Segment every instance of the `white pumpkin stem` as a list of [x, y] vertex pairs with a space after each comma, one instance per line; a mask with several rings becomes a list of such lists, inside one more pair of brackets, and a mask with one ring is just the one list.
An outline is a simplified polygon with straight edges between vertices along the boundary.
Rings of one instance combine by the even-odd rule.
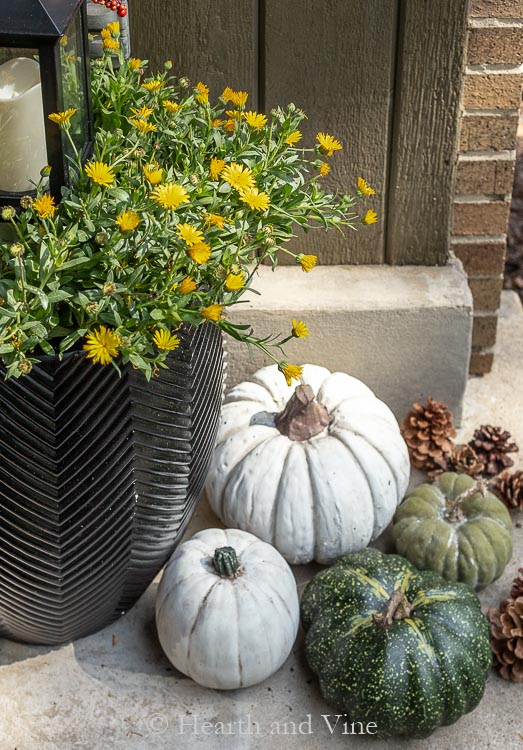
[[382, 612], [382, 613], [373, 615], [374, 622], [382, 627], [387, 631], [391, 625], [393, 621], [404, 619], [410, 616], [413, 608], [404, 593], [400, 590], [395, 590], [389, 599]]
[[445, 515], [446, 519], [451, 522], [457, 522], [463, 519], [463, 513], [461, 507], [462, 503], [468, 499], [479, 493], [485, 498], [489, 486], [487, 481], [483, 479], [479, 479], [478, 481], [458, 495], [452, 502], [448, 502], [448, 506]]
[[224, 546], [226, 547], [217, 548], [214, 553], [213, 562], [214, 568], [220, 577], [229, 578], [234, 578], [241, 574], [241, 569], [240, 564], [235, 549], [229, 546]]
[[297, 386], [294, 393], [281, 413], [276, 416], [275, 424], [280, 433], [287, 436], [293, 441], [304, 441], [324, 431], [330, 424], [331, 418], [326, 408], [315, 400], [315, 395], [311, 386], [302, 384]]

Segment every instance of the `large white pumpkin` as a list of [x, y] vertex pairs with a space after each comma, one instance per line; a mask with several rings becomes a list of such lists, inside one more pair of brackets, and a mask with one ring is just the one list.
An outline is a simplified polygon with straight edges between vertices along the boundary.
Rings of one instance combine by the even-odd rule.
[[257, 684], [276, 672], [288, 657], [295, 641], [299, 623], [299, 603], [295, 580], [291, 570], [280, 554], [272, 547], [248, 533], [235, 529], [208, 529], [198, 533], [190, 540], [181, 544], [165, 568], [157, 593], [156, 616], [159, 639], [165, 654], [176, 668], [203, 686], [216, 689], [234, 689]]
[[226, 525], [246, 530], [275, 546], [289, 563], [330, 562], [341, 555], [362, 549], [379, 536], [389, 523], [408, 486], [410, 471], [408, 451], [393, 413], [369, 388], [356, 378], [318, 366], [305, 364], [301, 381], [310, 388], [298, 387], [296, 396], [294, 387], [287, 386], [276, 365], [262, 368], [249, 381], [237, 385], [226, 395], [218, 438], [206, 486], [210, 503], [214, 511]]

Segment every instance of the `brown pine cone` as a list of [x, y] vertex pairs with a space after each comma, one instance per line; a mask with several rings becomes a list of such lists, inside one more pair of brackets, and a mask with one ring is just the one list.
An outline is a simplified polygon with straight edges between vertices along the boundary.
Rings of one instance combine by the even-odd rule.
[[494, 654], [494, 666], [502, 678], [515, 682], [523, 682], [523, 596], [516, 599], [505, 599], [500, 602], [499, 607], [489, 609], [487, 615], [491, 625], [491, 647]]
[[510, 593], [510, 597], [513, 599], [517, 599], [519, 597], [523, 597], [523, 566], [518, 571], [521, 575], [514, 578], [512, 586]]
[[475, 431], [473, 439], [468, 444], [474, 449], [480, 461], [485, 465], [484, 474], [490, 476], [495, 476], [514, 463], [506, 454], [519, 451], [519, 447], [513, 442], [509, 432], [503, 431], [501, 427], [494, 427], [490, 425], [483, 425]]
[[523, 471], [517, 471], [512, 474], [506, 471], [497, 477], [493, 487], [493, 491], [506, 506], [510, 510], [515, 510], [519, 509], [523, 510]]
[[479, 460], [474, 450], [468, 444], [457, 446], [453, 444], [450, 453], [446, 454], [442, 459], [435, 459], [435, 463], [441, 468], [429, 472], [429, 477], [434, 478], [447, 471], [466, 474], [473, 477], [480, 477], [483, 471], [484, 465]]
[[451, 438], [457, 436], [452, 415], [447, 406], [429, 397], [424, 405], [417, 403], [413, 404], [412, 411], [408, 412], [401, 427], [402, 434], [407, 444], [413, 466], [428, 471], [442, 469], [441, 464], [445, 458], [452, 450], [453, 444]]

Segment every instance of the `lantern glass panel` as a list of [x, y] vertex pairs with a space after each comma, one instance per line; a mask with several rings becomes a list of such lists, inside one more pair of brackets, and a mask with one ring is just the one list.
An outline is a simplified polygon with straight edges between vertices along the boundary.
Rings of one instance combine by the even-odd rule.
[[[77, 14], [66, 34], [62, 38], [60, 42], [60, 57], [62, 77], [61, 106], [63, 111], [72, 108], [77, 110], [71, 121], [70, 134], [78, 152], [83, 156], [83, 151], [89, 139], [87, 99], [87, 83], [84, 65], [83, 50], [83, 24], [81, 14]], [[62, 134], [64, 152], [74, 158], [73, 150], [67, 134]]]

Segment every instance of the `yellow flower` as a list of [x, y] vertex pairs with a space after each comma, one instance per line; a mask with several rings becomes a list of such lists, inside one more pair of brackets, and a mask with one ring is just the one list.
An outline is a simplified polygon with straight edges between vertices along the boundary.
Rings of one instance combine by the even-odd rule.
[[285, 139], [285, 143], [292, 146], [300, 141], [302, 137], [302, 133], [298, 130], [294, 130], [296, 131], [291, 132], [287, 138]]
[[180, 340], [178, 336], [174, 334], [172, 336], [168, 331], [157, 329], [153, 337], [153, 341], [160, 350], [169, 351], [173, 351], [177, 349], [180, 345]]
[[116, 35], [120, 33], [120, 25], [119, 21], [115, 21], [107, 24], [107, 29], [111, 34]]
[[302, 268], [303, 272], [309, 272], [316, 266], [317, 262], [317, 256], [304, 254], [300, 254], [296, 256], [296, 261]]
[[319, 174], [320, 176], [324, 176], [328, 175], [330, 171], [330, 167], [327, 163], [323, 162], [322, 162], [320, 167], [319, 170]]
[[240, 111], [236, 110], [226, 110], [226, 113], [229, 118], [236, 120], [241, 120], [242, 118], [242, 114]]
[[112, 171], [111, 167], [103, 162], [92, 162], [86, 165], [85, 170], [86, 174], [96, 183], [101, 186], [108, 187], [112, 185], [115, 179], [115, 175]]
[[209, 88], [204, 84], [202, 82], [198, 82], [198, 83], [194, 89], [198, 92], [195, 96], [196, 101], [202, 104], [207, 103], [208, 101]]
[[182, 107], [183, 105], [171, 100], [163, 100], [162, 105], [167, 111], [171, 113], [175, 113], [179, 111]]
[[211, 248], [207, 243], [202, 241], [195, 244], [190, 247], [187, 251], [192, 260], [198, 264], [202, 264], [206, 263], [209, 259], [211, 255]]
[[224, 229], [226, 218], [217, 214], [207, 213], [205, 220], [205, 226], [215, 226], [222, 230]]
[[138, 214], [134, 211], [130, 210], [126, 210], [117, 216], [115, 221], [119, 227], [122, 232], [127, 232], [132, 231], [137, 228], [140, 223], [140, 218]]
[[378, 220], [378, 216], [376, 212], [371, 209], [369, 209], [366, 213], [362, 220], [363, 225], [364, 224], [369, 225], [376, 223]]
[[292, 336], [298, 338], [307, 338], [310, 334], [307, 326], [302, 320], [292, 319]]
[[142, 168], [144, 175], [147, 181], [153, 186], [157, 185], [162, 181], [163, 177], [163, 169], [156, 164], [152, 163], [144, 165]]
[[375, 190], [369, 186], [365, 179], [358, 177], [357, 188], [359, 192], [363, 195], [375, 195]]
[[144, 119], [140, 118], [130, 118], [130, 122], [135, 126], [138, 131], [144, 134], [147, 133], [154, 132], [157, 130], [157, 126], [155, 124], [151, 123]]
[[55, 204], [55, 199], [48, 194], [44, 194], [39, 198], [34, 199], [33, 203], [33, 207], [37, 212], [41, 219], [53, 218], [57, 208]]
[[221, 95], [221, 98], [226, 102], [230, 101], [232, 97], [234, 94], [233, 90], [229, 87], [227, 86]]
[[219, 304], [212, 304], [202, 309], [202, 316], [204, 319], [216, 322], [222, 317], [223, 310], [223, 306]]
[[197, 286], [195, 282], [193, 277], [189, 276], [182, 280], [179, 286], [179, 291], [181, 295], [185, 295], [190, 293], [196, 290]]
[[190, 247], [198, 243], [203, 242], [204, 238], [203, 234], [200, 230], [193, 226], [187, 223], [184, 224], [180, 223], [177, 226], [178, 232], [178, 236]]
[[248, 167], [232, 162], [225, 167], [221, 173], [222, 179], [230, 184], [234, 188], [240, 191], [249, 188], [255, 188], [255, 181], [251, 171]]
[[219, 118], [217, 118], [212, 121], [212, 127], [219, 127], [225, 124], [225, 121]]
[[341, 143], [332, 136], [328, 134], [326, 134], [319, 132], [316, 137], [316, 139], [320, 145], [320, 150], [328, 156], [332, 156], [335, 151], [342, 149]]
[[225, 122], [224, 127], [227, 132], [234, 132], [236, 127], [236, 121], [233, 119], [229, 119]]
[[83, 349], [87, 352], [87, 358], [91, 358], [94, 363], [99, 363], [103, 365], [107, 365], [111, 363], [112, 358], [117, 356], [119, 347], [121, 342], [119, 336], [113, 331], [101, 325], [97, 331], [91, 332], [86, 335], [86, 344], [83, 345]]
[[232, 291], [240, 290], [244, 287], [245, 283], [245, 274], [242, 273], [238, 274], [229, 273], [226, 278], [225, 282], [225, 286], [227, 290]]
[[229, 99], [236, 107], [244, 107], [248, 98], [248, 93], [244, 91], [231, 91]]
[[248, 125], [252, 128], [260, 130], [267, 122], [267, 118], [265, 115], [252, 111], [247, 111], [243, 116]]
[[103, 28], [100, 33], [103, 40], [111, 38], [111, 33], [109, 29], [107, 28]]
[[131, 58], [128, 62], [129, 67], [132, 71], [136, 71], [140, 69], [142, 66], [143, 61], [139, 58]]
[[300, 380], [303, 370], [303, 366], [292, 365], [285, 362], [278, 363], [278, 369], [282, 372], [285, 377], [287, 385], [290, 386], [292, 385], [292, 380]]
[[209, 171], [212, 180], [217, 180], [225, 166], [225, 161], [216, 157], [212, 157], [211, 159]]
[[115, 51], [119, 51], [120, 46], [119, 42], [115, 39], [108, 37], [110, 38], [107, 38], [103, 39], [103, 48], [107, 50]]
[[62, 127], [68, 124], [73, 116], [77, 110], [74, 108], [70, 108], [65, 111], [54, 113], [48, 115], [48, 119]]
[[157, 79], [141, 84], [142, 87], [152, 93], [159, 91], [165, 84], [165, 80], [155, 80]]
[[180, 185], [173, 183], [166, 183], [155, 188], [151, 195], [154, 200], [165, 209], [175, 209], [183, 203], [189, 202], [189, 197], [186, 190]]
[[253, 187], [254, 188], [247, 188], [240, 191], [240, 200], [248, 205], [253, 210], [258, 210], [263, 211], [267, 209], [270, 204], [270, 197], [264, 192], [260, 192], [257, 188]]
[[146, 119], [152, 114], [153, 114], [154, 109], [150, 108], [145, 105], [143, 105], [140, 109], [136, 109], [132, 107], [131, 106], [131, 110], [135, 116], [141, 118]]

